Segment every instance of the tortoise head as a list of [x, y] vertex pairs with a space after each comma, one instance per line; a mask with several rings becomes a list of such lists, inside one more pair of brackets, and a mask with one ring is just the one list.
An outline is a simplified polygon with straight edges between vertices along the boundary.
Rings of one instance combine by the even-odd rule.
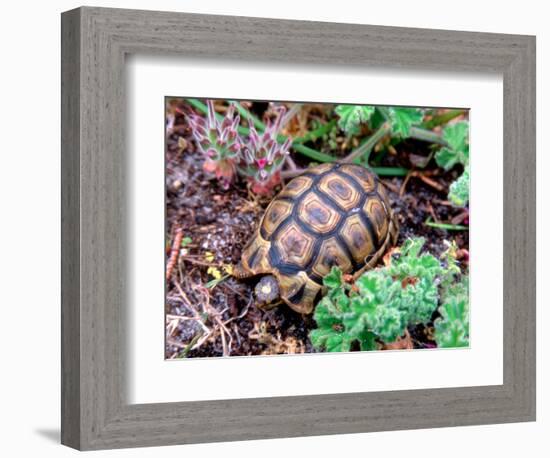
[[255, 287], [255, 293], [258, 307], [266, 309], [272, 308], [278, 301], [280, 293], [279, 285], [277, 279], [272, 275], [267, 275], [262, 277]]

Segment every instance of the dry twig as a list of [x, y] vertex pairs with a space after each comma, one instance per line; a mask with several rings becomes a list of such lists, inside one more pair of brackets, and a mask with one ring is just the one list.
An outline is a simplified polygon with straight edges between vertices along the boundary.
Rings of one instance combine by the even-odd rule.
[[171, 250], [169, 259], [167, 264], [166, 271], [166, 282], [170, 281], [172, 274], [173, 269], [177, 262], [183, 237], [183, 229], [178, 225], [175, 230], [175, 232]]
[[403, 197], [406, 191], [406, 187], [411, 177], [416, 177], [423, 181], [424, 183], [442, 193], [445, 189], [445, 187], [433, 179], [428, 176], [433, 174], [429, 172], [423, 172], [415, 170], [411, 170], [404, 179], [400, 189], [399, 196], [401, 198]]

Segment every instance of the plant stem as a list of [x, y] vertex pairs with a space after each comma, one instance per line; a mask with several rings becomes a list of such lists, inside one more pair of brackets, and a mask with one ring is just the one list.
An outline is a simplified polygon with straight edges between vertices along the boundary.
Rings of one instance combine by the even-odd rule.
[[420, 127], [412, 126], [410, 129], [410, 137], [432, 143], [438, 144], [444, 146], [448, 146], [447, 142], [438, 134], [426, 129]]
[[446, 223], [437, 223], [432, 221], [429, 217], [425, 222], [424, 224], [430, 227], [447, 230], [454, 231], [468, 230], [468, 226], [450, 224]]
[[287, 155], [286, 159], [286, 163], [288, 164], [290, 170], [296, 170], [297, 168], [297, 166], [295, 162], [290, 155]]
[[192, 339], [189, 343], [183, 350], [179, 356], [181, 358], [186, 358], [189, 352], [203, 334], [203, 330], [199, 330], [199, 331]]
[[310, 141], [314, 141], [318, 138], [324, 135], [332, 130], [336, 124], [337, 121], [334, 119], [324, 124], [318, 128], [307, 133], [303, 136], [294, 139], [294, 143], [304, 143]]
[[[190, 98], [185, 100], [195, 108], [202, 112], [204, 114], [208, 113], [207, 112], [207, 106], [203, 103], [196, 99]], [[216, 114], [217, 119], [221, 119], [221, 115]]]
[[291, 179], [306, 172], [306, 169], [300, 168], [293, 168], [295, 169], [290, 169], [281, 171], [281, 175], [282, 179], [286, 180], [287, 179]]
[[218, 285], [220, 283], [224, 281], [231, 276], [228, 274], [227, 274], [217, 279], [213, 279], [206, 283], [205, 286], [207, 289], [211, 289]]
[[369, 157], [371, 152], [373, 148], [391, 129], [391, 125], [389, 122], [385, 122], [385, 123], [357, 148], [351, 153], [347, 156], [339, 161], [348, 163], [351, 162], [358, 162], [362, 155], [363, 157], [361, 162], [368, 164]]
[[254, 126], [258, 129], [262, 131], [266, 130], [266, 126], [261, 120], [251, 113], [237, 101], [231, 100], [228, 101], [233, 104], [234, 104], [237, 110], [241, 116], [248, 120], [249, 119], [252, 121]]
[[372, 171], [376, 173], [379, 176], [406, 176], [410, 171], [410, 170], [406, 168], [396, 167], [370, 167]]
[[[405, 176], [411, 171], [407, 168], [395, 167], [369, 167], [373, 172], [379, 176]], [[307, 169], [296, 168], [282, 171], [281, 176], [285, 179], [289, 179], [299, 175], [307, 171]]]
[[[325, 162], [335, 162], [336, 158], [330, 155], [318, 151], [301, 144], [297, 143], [297, 144], [292, 143], [292, 148], [296, 151], [318, 162], [324, 163]], [[283, 141], [287, 138], [283, 136], [278, 136], [277, 139], [280, 143], [282, 137]]]

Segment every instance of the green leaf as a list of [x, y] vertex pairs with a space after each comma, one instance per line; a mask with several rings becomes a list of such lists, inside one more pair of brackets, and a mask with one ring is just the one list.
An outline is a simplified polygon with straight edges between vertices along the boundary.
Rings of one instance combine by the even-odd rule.
[[439, 262], [436, 258], [429, 254], [424, 254], [418, 259], [419, 266], [427, 271], [433, 271], [433, 273], [438, 272], [436, 271], [440, 268], [440, 264]]
[[466, 168], [462, 175], [450, 185], [448, 196], [449, 200], [457, 207], [464, 207], [468, 205], [469, 199], [470, 178], [469, 173], [469, 168]]
[[399, 137], [406, 138], [410, 136], [410, 130], [412, 126], [421, 124], [423, 117], [423, 113], [420, 109], [414, 108], [406, 108], [390, 107], [389, 111], [392, 123], [392, 132]]
[[382, 341], [391, 342], [403, 333], [406, 326], [404, 313], [397, 308], [393, 307], [377, 307], [377, 312], [373, 318], [373, 329]]
[[340, 313], [332, 307], [332, 301], [328, 297], [324, 297], [321, 301], [317, 306], [314, 314], [314, 318], [320, 328], [327, 328], [331, 329], [335, 326], [341, 325], [341, 320]]
[[328, 338], [326, 342], [327, 351], [332, 352], [345, 352], [350, 351], [351, 347], [351, 341], [347, 335], [343, 334], [341, 335], [335, 335]]
[[435, 156], [436, 163], [445, 170], [450, 170], [454, 165], [459, 164], [466, 165], [469, 160], [468, 131], [469, 131], [468, 123], [464, 121], [444, 127], [442, 138], [447, 142], [448, 146], [440, 149]]
[[446, 147], [442, 147], [435, 155], [435, 159], [438, 166], [446, 170], [450, 170], [455, 164], [459, 163], [459, 158], [458, 154], [454, 151]]
[[331, 300], [331, 307], [328, 308], [334, 307], [337, 313], [341, 314], [346, 312], [349, 310], [350, 298], [346, 294], [344, 289], [340, 288], [329, 293], [329, 296]]
[[407, 286], [402, 293], [401, 302], [401, 309], [405, 303], [408, 316], [407, 320], [409, 324], [415, 324], [429, 321], [432, 314], [437, 307], [439, 298], [438, 289], [432, 278], [426, 277], [421, 277], [416, 284]]
[[314, 347], [318, 349], [325, 349], [329, 352], [335, 352], [350, 351], [352, 341], [349, 336], [330, 327], [328, 328], [321, 328], [310, 331], [310, 339]]
[[329, 274], [324, 277], [323, 283], [327, 288], [331, 289], [340, 288], [343, 284], [342, 273], [340, 269], [334, 266], [333, 266]]
[[[459, 281], [454, 283], [444, 282], [442, 294], [442, 304], [439, 309], [441, 317], [434, 322], [434, 337], [439, 347], [445, 348], [464, 347], [469, 345], [469, 279], [467, 275], [459, 276]], [[452, 247], [448, 250], [447, 257], [450, 258]]]
[[367, 321], [367, 314], [352, 313], [348, 313], [343, 322], [346, 336], [347, 335], [354, 340], [359, 339], [368, 326]]
[[376, 335], [373, 333], [369, 331], [363, 331], [365, 332], [361, 335], [359, 340], [360, 344], [360, 349], [363, 351], [370, 351], [375, 350], [377, 349], [376, 340]]
[[357, 280], [356, 285], [359, 289], [363, 302], [374, 302], [378, 288], [378, 278], [373, 275], [363, 275]]
[[368, 122], [375, 110], [375, 107], [366, 105], [338, 105], [335, 109], [336, 114], [339, 116], [338, 125], [341, 129], [349, 135], [355, 135], [359, 133], [361, 124]]
[[443, 130], [443, 138], [448, 144], [451, 150], [458, 151], [462, 151], [467, 150], [468, 142], [468, 129], [469, 131], [468, 123], [464, 121], [450, 125], [446, 126]]
[[402, 250], [402, 255], [403, 255], [400, 259], [402, 264], [406, 259], [411, 260], [416, 259], [419, 255], [422, 248], [425, 242], [424, 238], [419, 237], [417, 238], [411, 238], [407, 239]]
[[441, 317], [436, 320], [434, 324], [436, 341], [439, 347], [446, 348], [464, 347], [469, 346], [469, 314], [468, 299], [467, 295], [450, 296], [440, 309]]
[[386, 118], [383, 114], [380, 109], [380, 107], [376, 107], [374, 112], [371, 116], [369, 122], [369, 126], [373, 131], [378, 130], [387, 119]]

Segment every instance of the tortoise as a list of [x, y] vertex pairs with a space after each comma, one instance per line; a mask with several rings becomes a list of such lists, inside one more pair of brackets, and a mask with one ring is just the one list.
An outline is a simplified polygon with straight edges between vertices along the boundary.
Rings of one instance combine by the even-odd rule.
[[330, 163], [309, 168], [303, 173], [292, 179], [269, 204], [255, 233], [243, 250], [241, 261], [233, 268], [233, 276], [242, 279], [264, 275], [254, 288], [259, 307], [268, 308], [283, 301], [296, 312], [307, 314], [312, 312], [323, 291], [323, 277], [327, 275], [333, 266], [338, 266], [345, 273], [354, 273], [355, 279], [363, 272], [375, 265], [391, 244], [396, 245], [398, 226], [391, 209], [384, 186], [370, 170], [356, 164]]

